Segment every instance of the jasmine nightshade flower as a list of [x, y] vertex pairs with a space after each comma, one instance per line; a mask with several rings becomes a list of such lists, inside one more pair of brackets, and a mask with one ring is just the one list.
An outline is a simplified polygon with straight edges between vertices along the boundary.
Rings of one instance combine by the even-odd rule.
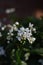
[[21, 65], [26, 65], [28, 64], [24, 61], [21, 61]]
[[29, 27], [31, 30], [32, 31], [36, 33], [36, 28], [33, 27], [34, 25], [30, 23], [29, 22]]
[[19, 30], [18, 29], [16, 25], [18, 25], [18, 23], [14, 24], [13, 25], [14, 32], [15, 31]]
[[6, 27], [6, 25], [2, 27], [1, 30], [4, 31]]
[[8, 45], [10, 42], [11, 41], [7, 41]]
[[32, 28], [33, 28], [33, 24], [29, 23], [29, 27]]
[[31, 43], [32, 44], [36, 39], [37, 38], [31, 37], [28, 38], [30, 44]]
[[0, 55], [5, 55], [5, 49], [4, 51], [3, 47], [0, 47]]
[[26, 53], [24, 56], [26, 61], [27, 59], [28, 61], [28, 59], [30, 55], [30, 53]]
[[7, 38], [5, 39], [10, 40], [11, 38], [11, 36], [7, 36]]
[[12, 26], [10, 30], [9, 28], [9, 33], [12, 33], [13, 32], [13, 28]]
[[15, 25], [19, 25], [19, 22], [16, 22]]
[[33, 26], [33, 24], [29, 23], [29, 27], [31, 28], [24, 28], [23, 26], [21, 27], [20, 28], [17, 32], [17, 36], [16, 37], [19, 41], [26, 40], [26, 38], [29, 42], [30, 43], [32, 44], [36, 39], [37, 38], [33, 37], [32, 33], [34, 32], [35, 34], [36, 30]]

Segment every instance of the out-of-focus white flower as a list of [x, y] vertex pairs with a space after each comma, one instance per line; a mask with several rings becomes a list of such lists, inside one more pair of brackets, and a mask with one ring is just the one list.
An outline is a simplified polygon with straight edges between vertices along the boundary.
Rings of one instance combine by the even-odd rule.
[[6, 25], [2, 27], [1, 30], [4, 31], [6, 27]]
[[16, 27], [14, 27], [14, 31], [17, 31], [19, 29]]
[[19, 22], [14, 23], [17, 25], [19, 25]]
[[6, 39], [9, 40], [12, 38], [9, 36], [8, 35]]
[[11, 36], [14, 36], [13, 32], [12, 34], [11, 32]]
[[21, 65], [26, 65], [28, 64], [24, 61], [21, 61]]
[[33, 28], [34, 33], [36, 33], [36, 28]]
[[10, 42], [11, 41], [7, 41], [8, 45]]
[[30, 55], [30, 53], [26, 53], [25, 56], [25, 60], [29, 60], [28, 59]]
[[35, 34], [36, 32], [36, 28], [33, 27], [34, 25], [30, 23], [29, 22], [29, 26], [32, 32], [33, 31]]
[[25, 30], [24, 26], [23, 28], [22, 26], [20, 29], [21, 32], [24, 32]]
[[12, 33], [14, 29], [13, 28], [12, 26], [10, 30], [9, 28], [9, 33]]
[[5, 49], [4, 51], [3, 47], [0, 47], [0, 55], [5, 55]]
[[0, 37], [2, 37], [2, 33], [0, 31]]
[[20, 42], [21, 40], [21, 38], [17, 36], [16, 37]]
[[38, 62], [42, 64], [40, 65], [43, 65], [43, 59], [39, 59]]
[[32, 37], [28, 37], [30, 38], [26, 38], [30, 41], [28, 42], [32, 44], [36, 39], [37, 38]]
[[17, 31], [18, 29], [16, 25], [17, 24], [13, 24], [13, 27], [14, 31]]
[[29, 23], [29, 27], [32, 28], [33, 28], [33, 24]]
[[15, 8], [9, 8], [11, 9], [6, 9], [5, 13], [7, 13], [7, 14], [15, 12]]

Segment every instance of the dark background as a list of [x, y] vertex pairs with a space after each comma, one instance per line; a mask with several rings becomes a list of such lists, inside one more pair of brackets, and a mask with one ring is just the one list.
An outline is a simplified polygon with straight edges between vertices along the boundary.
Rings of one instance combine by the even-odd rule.
[[5, 15], [5, 10], [8, 8], [15, 8], [17, 10], [15, 12], [18, 17], [23, 17], [32, 15], [35, 10], [38, 9], [43, 9], [43, 0], [0, 0], [0, 17], [6, 17], [7, 15], [6, 13]]

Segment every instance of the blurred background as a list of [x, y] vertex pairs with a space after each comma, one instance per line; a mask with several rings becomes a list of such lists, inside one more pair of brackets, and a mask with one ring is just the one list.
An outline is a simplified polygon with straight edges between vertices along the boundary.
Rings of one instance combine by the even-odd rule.
[[8, 13], [7, 15], [5, 11], [6, 9], [15, 8], [14, 12], [15, 12], [17, 17], [24, 17], [29, 16], [33, 16], [34, 13], [36, 17], [37, 12], [36, 14], [37, 9], [39, 13], [39, 11], [40, 9], [42, 14], [43, 10], [43, 0], [0, 0], [0, 16], [1, 18], [9, 16], [8, 15]]

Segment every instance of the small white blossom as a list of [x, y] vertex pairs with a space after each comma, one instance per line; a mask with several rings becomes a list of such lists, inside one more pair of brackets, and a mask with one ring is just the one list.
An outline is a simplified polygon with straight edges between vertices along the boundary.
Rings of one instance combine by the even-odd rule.
[[28, 59], [30, 55], [30, 53], [26, 53], [25, 56], [25, 60], [29, 60]]
[[12, 26], [10, 30], [9, 28], [9, 33], [12, 33], [13, 32], [13, 28]]
[[17, 31], [19, 29], [16, 27], [14, 27], [14, 31]]
[[24, 32], [25, 30], [24, 26], [23, 28], [22, 26], [20, 29], [21, 32]]
[[15, 8], [10, 8], [12, 9], [6, 9], [5, 13], [9, 14], [10, 13], [15, 12]]
[[21, 38], [17, 36], [16, 37], [20, 42], [21, 40]]
[[33, 30], [36, 34], [36, 28], [33, 28]]
[[17, 31], [18, 29], [16, 25], [14, 23], [13, 26], [14, 31]]
[[13, 27], [16, 27], [15, 23], [14, 25], [13, 23]]
[[9, 31], [7, 34], [8, 35], [10, 35]]
[[13, 60], [13, 63], [17, 62], [15, 61], [17, 60]]
[[12, 34], [11, 32], [11, 36], [14, 36], [13, 32]]
[[15, 49], [13, 49], [12, 52], [15, 52]]
[[8, 45], [10, 42], [11, 41], [7, 41]]
[[9, 36], [13, 36], [15, 35], [11, 32], [8, 32], [7, 35]]
[[4, 31], [6, 27], [6, 25], [2, 27], [1, 30]]
[[9, 40], [12, 38], [9, 36], [8, 35], [6, 39]]
[[21, 65], [26, 65], [28, 64], [24, 61], [21, 61]]
[[17, 25], [19, 25], [19, 22], [14, 23]]
[[43, 65], [43, 59], [39, 59], [38, 62], [42, 64], [40, 65]]
[[31, 44], [37, 39], [33, 37], [29, 37], [28, 39]]
[[32, 28], [33, 26], [33, 24], [29, 23], [29, 27]]
[[3, 47], [0, 47], [0, 55], [5, 55], [5, 49], [4, 51]]

